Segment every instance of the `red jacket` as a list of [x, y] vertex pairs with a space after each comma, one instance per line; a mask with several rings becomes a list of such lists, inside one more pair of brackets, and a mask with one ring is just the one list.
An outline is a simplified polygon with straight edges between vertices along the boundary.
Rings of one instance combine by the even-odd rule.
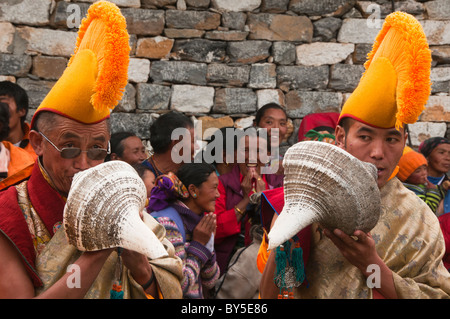
[[[240, 222], [237, 221], [234, 207], [242, 200], [243, 196], [241, 189], [241, 184], [243, 177], [240, 173], [238, 164], [236, 165], [230, 173], [219, 176], [219, 189], [220, 196], [216, 201], [215, 211], [217, 224], [215, 239], [215, 248], [217, 260], [222, 274], [226, 268], [241, 231], [241, 224], [244, 223], [247, 235], [250, 227], [247, 216]], [[283, 179], [283, 175], [262, 175], [262, 179], [266, 182], [266, 189], [281, 186]], [[250, 244], [249, 236], [246, 236], [246, 245]]]

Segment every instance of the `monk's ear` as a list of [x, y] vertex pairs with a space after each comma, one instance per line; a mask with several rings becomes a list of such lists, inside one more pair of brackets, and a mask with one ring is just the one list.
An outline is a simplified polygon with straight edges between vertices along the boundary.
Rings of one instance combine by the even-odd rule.
[[43, 147], [44, 139], [40, 133], [34, 130], [31, 130], [29, 133], [29, 139], [32, 146], [35, 152], [38, 156], [41, 156], [43, 153]]
[[337, 125], [335, 131], [335, 137], [336, 145], [341, 148], [345, 148], [345, 140], [346, 136], [345, 131], [343, 127], [339, 125]]

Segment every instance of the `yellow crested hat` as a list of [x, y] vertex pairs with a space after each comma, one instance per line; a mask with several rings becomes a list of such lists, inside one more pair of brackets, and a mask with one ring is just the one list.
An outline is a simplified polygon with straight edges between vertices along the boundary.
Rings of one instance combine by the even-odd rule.
[[424, 109], [431, 91], [430, 75], [432, 58], [425, 34], [421, 25], [412, 15], [398, 11], [387, 16], [383, 25], [375, 40], [372, 50], [368, 55], [364, 72], [357, 87], [345, 103], [340, 114], [339, 121], [343, 118], [349, 117], [374, 127], [381, 128], [401, 128], [405, 124], [414, 124]]
[[129, 52], [130, 52], [129, 37], [126, 27], [126, 21], [116, 5], [106, 1], [99, 1], [90, 6], [87, 17], [83, 19], [79, 29], [74, 53], [69, 60], [67, 68], [37, 109], [32, 119], [31, 127], [39, 113], [47, 111], [59, 114], [82, 123], [89, 124], [97, 123], [109, 117], [111, 111], [118, 103], [122, 97], [128, 78]]

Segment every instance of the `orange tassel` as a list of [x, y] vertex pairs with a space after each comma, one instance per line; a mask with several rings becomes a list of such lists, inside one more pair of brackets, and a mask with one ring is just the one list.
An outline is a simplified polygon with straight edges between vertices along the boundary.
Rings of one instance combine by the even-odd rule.
[[432, 58], [425, 34], [421, 25], [418, 20], [411, 15], [403, 12], [398, 11], [388, 15], [386, 18], [382, 28], [376, 38], [372, 50], [368, 55], [368, 59], [364, 64], [366, 71], [374, 59], [381, 57], [386, 57], [390, 60], [396, 71], [398, 78], [398, 84], [396, 92], [397, 112], [395, 125], [396, 129], [403, 127], [403, 124], [411, 124], [416, 122], [419, 116], [425, 108], [425, 105], [431, 92], [431, 86], [430, 75]]
[[91, 96], [91, 103], [96, 110], [101, 111], [114, 108], [118, 103], [122, 97], [128, 80], [128, 71], [130, 47], [129, 44], [129, 35], [126, 29], [126, 20], [116, 5], [106, 1], [99, 1], [89, 7], [87, 17], [83, 19], [79, 29], [78, 36], [74, 53], [70, 59], [68, 65], [69, 67], [77, 52], [86, 49], [92, 50], [98, 58], [98, 75], [94, 89], [95, 93]]

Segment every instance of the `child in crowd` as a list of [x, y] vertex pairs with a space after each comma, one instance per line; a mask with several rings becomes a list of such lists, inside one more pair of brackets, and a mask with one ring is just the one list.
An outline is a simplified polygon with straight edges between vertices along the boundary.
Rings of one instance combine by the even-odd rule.
[[427, 178], [428, 172], [428, 164], [424, 155], [411, 149], [410, 147], [406, 146], [402, 156], [398, 164], [399, 170], [397, 176], [403, 183], [406, 187], [418, 195], [418, 197], [425, 201], [430, 208], [437, 216], [441, 215], [442, 205], [442, 201], [445, 196], [445, 192], [443, 186], [437, 186], [429, 182]]
[[133, 167], [137, 172], [143, 181], [146, 187], [147, 191], [147, 198], [150, 198], [151, 192], [155, 185], [156, 180], [156, 176], [155, 175], [151, 169], [142, 163], [132, 164]]

